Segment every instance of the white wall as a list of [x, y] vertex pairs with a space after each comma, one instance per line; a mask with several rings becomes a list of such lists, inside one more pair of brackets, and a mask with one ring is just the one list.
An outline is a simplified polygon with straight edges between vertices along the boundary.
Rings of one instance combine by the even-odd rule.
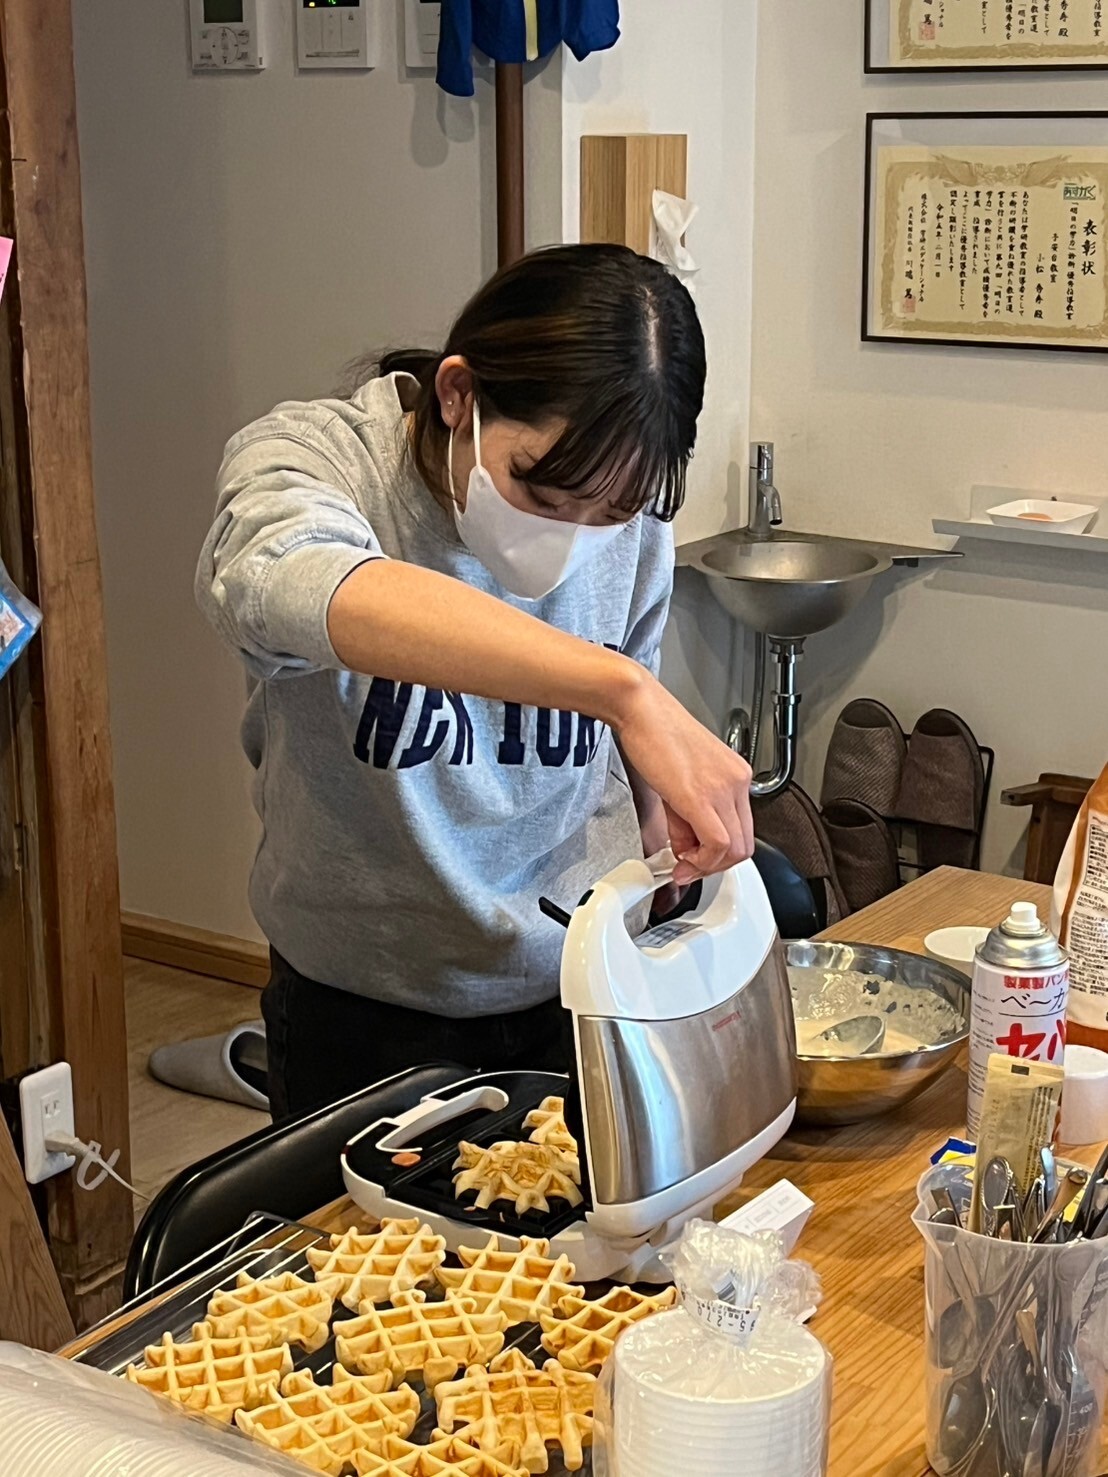
[[[399, 64], [398, 0], [382, 0], [385, 64], [375, 73], [296, 75], [292, 58], [292, 3], [262, 0], [272, 22], [267, 70], [259, 75], [193, 76], [188, 66], [185, 0], [143, 4], [141, 21], [131, 0], [74, 5], [89, 291], [96, 480], [105, 584], [124, 908], [240, 936], [256, 935], [245, 893], [257, 836], [237, 734], [244, 693], [242, 673], [201, 620], [192, 602], [192, 570], [211, 516], [215, 473], [228, 435], [281, 399], [328, 393], [347, 360], [372, 348], [434, 340], [496, 260], [490, 89], [485, 77], [477, 104], [446, 100], [428, 74], [407, 75]], [[561, 202], [560, 67], [555, 63], [531, 79], [527, 91], [531, 166], [530, 231], [533, 242], [559, 239]]]
[[[777, 443], [778, 481], [789, 527], [934, 545], [932, 516], [967, 516], [972, 484], [1000, 485], [1104, 496], [1108, 443], [1108, 357], [860, 343], [859, 339], [864, 127], [866, 111], [1108, 108], [1108, 77], [865, 79], [862, 73], [862, 0], [763, 0], [759, 36], [754, 290], [753, 433]], [[930, 705], [953, 706], [999, 754], [985, 858], [987, 867], [1016, 866], [1027, 813], [998, 806], [999, 790], [1052, 768], [1093, 775], [1108, 758], [1108, 563], [1088, 556], [1063, 558], [984, 547], [964, 564], [923, 575], [895, 575], [848, 622], [811, 642], [802, 672], [802, 781], [815, 788], [833, 719], [850, 696], [869, 695], [887, 701], [908, 726]]]
[[[274, 2], [270, 67], [262, 76], [194, 77], [188, 69], [184, 0], [144, 7], [141, 27], [129, 0], [74, 6], [90, 298], [95, 455], [106, 590], [124, 907], [231, 934], [255, 935], [245, 891], [256, 835], [237, 738], [243, 678], [193, 610], [193, 562], [210, 517], [214, 472], [227, 435], [282, 397], [325, 393], [344, 361], [367, 348], [434, 337], [494, 261], [491, 110], [486, 81], [477, 105], [450, 102], [399, 66], [398, 0], [383, 0], [386, 64], [375, 74], [296, 76], [291, 59], [291, 6]], [[788, 522], [794, 527], [929, 542], [932, 515], [965, 512], [973, 482], [1101, 492], [1108, 363], [1091, 357], [859, 344], [863, 117], [867, 109], [1108, 107], [1108, 81], [1097, 78], [863, 79], [860, 0], [638, 0], [624, 7], [624, 40], [610, 55], [551, 64], [528, 86], [532, 241], [576, 235], [580, 134], [641, 130], [689, 133], [691, 195], [703, 205], [688, 242], [703, 268], [696, 289], [712, 358], [708, 402], [679, 537], [689, 541], [743, 521], [746, 450], [752, 435], [775, 440]], [[928, 576], [897, 575], [844, 626], [811, 642], [803, 671], [803, 779], [814, 786], [833, 717], [852, 694], [888, 700], [907, 723], [933, 703], [957, 707], [1000, 752], [996, 790], [1053, 766], [1092, 773], [1108, 754], [1108, 571], [1100, 564], [991, 553]], [[718, 726], [735, 698], [741, 644], [695, 574], [681, 573], [663, 659], [666, 680], [702, 719]], [[1010, 863], [1025, 816], [995, 813], [985, 861]], [[1012, 677], [1017, 663], [1033, 673], [1033, 687]]]
[[[614, 50], [592, 56], [582, 66], [567, 60], [563, 82], [563, 172], [565, 237], [579, 239], [580, 139], [583, 134], [647, 132], [689, 135], [689, 196], [702, 207], [688, 234], [688, 245], [700, 268], [693, 287], [708, 343], [709, 381], [686, 505], [675, 526], [679, 541], [692, 542], [743, 522], [749, 433], [753, 223], [755, 80], [758, 0], [636, 0], [622, 7], [622, 40]], [[697, 577], [679, 573], [671, 622], [664, 645], [662, 675], [668, 686], [703, 720], [717, 727], [732, 691], [733, 631]]]

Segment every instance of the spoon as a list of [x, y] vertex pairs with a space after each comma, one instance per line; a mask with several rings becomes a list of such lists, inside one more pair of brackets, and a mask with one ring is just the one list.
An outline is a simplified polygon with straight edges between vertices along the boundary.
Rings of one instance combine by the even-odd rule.
[[1089, 1172], [1079, 1168], [1072, 1168], [1060, 1181], [1045, 1215], [1034, 1229], [1031, 1239], [1033, 1244], [1046, 1244], [1050, 1242], [1057, 1227], [1069, 1206], [1087, 1185], [1089, 1180]]
[[1048, 1440], [1053, 1413], [1047, 1382], [1049, 1378], [1045, 1365], [1034, 1314], [1027, 1307], [1016, 1312], [1016, 1322], [1022, 1341], [1040, 1381], [1037, 1406], [1029, 1431], [1022, 1446], [1023, 1460], [1021, 1477], [1045, 1477]]
[[845, 1055], [862, 1055], [880, 1051], [885, 1039], [886, 1023], [883, 1017], [872, 1015], [861, 1015], [836, 1024], [819, 1033], [816, 1037], [816, 1041], [843, 1047]]
[[[948, 1187], [941, 1186], [932, 1190], [932, 1196], [936, 1209], [936, 1214], [931, 1217], [933, 1223], [951, 1225], [963, 1230], [962, 1217]], [[940, 1221], [937, 1217], [939, 1212], [943, 1213], [944, 1218]]]

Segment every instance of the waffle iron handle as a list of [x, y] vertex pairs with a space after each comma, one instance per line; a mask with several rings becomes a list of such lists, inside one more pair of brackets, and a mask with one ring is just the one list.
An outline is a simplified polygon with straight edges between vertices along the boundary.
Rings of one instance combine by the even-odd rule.
[[[630, 860], [606, 877], [600, 885], [614, 893], [621, 911], [625, 914], [650, 897], [670, 880], [677, 865], [677, 859], [671, 849], [667, 848], [644, 861]], [[725, 873], [704, 879], [701, 901], [696, 910], [698, 914], [717, 897]]]
[[485, 1084], [445, 1100], [430, 1096], [411, 1108], [393, 1118], [383, 1119], [372, 1125], [367, 1132], [371, 1134], [386, 1130], [385, 1136], [376, 1141], [375, 1148], [386, 1154], [412, 1147], [415, 1138], [477, 1109], [500, 1112], [508, 1106], [510, 1100], [503, 1090]]

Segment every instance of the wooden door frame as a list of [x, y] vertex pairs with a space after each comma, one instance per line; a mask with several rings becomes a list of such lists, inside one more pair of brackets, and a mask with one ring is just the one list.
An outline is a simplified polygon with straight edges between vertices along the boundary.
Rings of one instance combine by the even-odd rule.
[[[73, 1068], [77, 1133], [121, 1152], [120, 1173], [129, 1174], [129, 1105], [115, 821], [102, 593], [93, 495], [86, 292], [70, 0], [0, 0], [0, 228], [16, 240], [15, 265], [8, 278], [0, 355], [0, 522], [13, 572], [44, 613], [43, 627], [12, 675], [25, 836], [30, 974], [27, 1057], [69, 1061]], [[116, 1307], [134, 1223], [131, 1197], [112, 1182], [85, 1194], [68, 1173], [50, 1182], [48, 1239], [66, 1298], [79, 1326]]]

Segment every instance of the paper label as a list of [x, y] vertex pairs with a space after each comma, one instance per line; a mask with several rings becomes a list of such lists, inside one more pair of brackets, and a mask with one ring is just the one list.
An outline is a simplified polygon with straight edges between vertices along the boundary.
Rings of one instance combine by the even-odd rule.
[[1067, 944], [1072, 956], [1073, 990], [1070, 1003], [1070, 1016], [1078, 1024], [1100, 1030], [1108, 1024], [1108, 816], [1089, 810], [1084, 867], [1068, 921]]
[[705, 1299], [687, 1292], [683, 1297], [684, 1307], [706, 1327], [741, 1342], [748, 1340], [756, 1328], [761, 1310], [757, 1308], [739, 1307], [718, 1299]]
[[791, 1235], [793, 1245], [814, 1208], [814, 1202], [788, 1180], [782, 1180], [724, 1219], [721, 1224], [724, 1228], [745, 1234], [768, 1230], [783, 1234], [788, 1242]]
[[676, 920], [671, 922], [659, 924], [640, 936], [635, 942], [640, 949], [661, 948], [690, 933], [698, 931], [699, 925], [692, 923]]
[[1037, 972], [1011, 972], [978, 958], [974, 967], [970, 1041], [968, 1124], [970, 1136], [977, 1138], [989, 1057], [997, 1053], [1019, 1059], [1062, 1065], [1066, 1037], [1066, 1017], [1069, 988], [1069, 964]]

